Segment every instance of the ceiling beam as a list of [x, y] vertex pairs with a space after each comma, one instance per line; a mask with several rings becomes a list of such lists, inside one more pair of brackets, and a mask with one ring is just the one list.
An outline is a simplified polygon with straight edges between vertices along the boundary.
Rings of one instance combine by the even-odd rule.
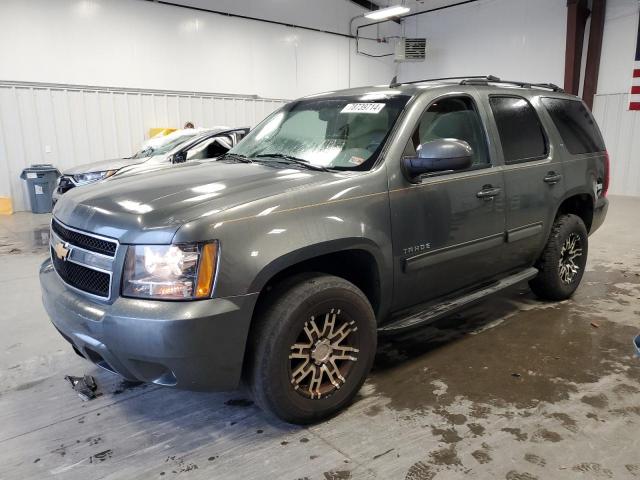
[[[378, 10], [382, 7], [372, 1], [368, 0], [348, 0], [353, 3], [358, 5], [370, 11]], [[391, 21], [400, 25], [401, 21], [398, 17], [392, 17], [394, 18], [389, 18], [384, 21]]]
[[366, 9], [371, 11], [379, 9], [379, 6], [373, 2], [368, 0], [350, 0], [351, 2], [356, 4]]

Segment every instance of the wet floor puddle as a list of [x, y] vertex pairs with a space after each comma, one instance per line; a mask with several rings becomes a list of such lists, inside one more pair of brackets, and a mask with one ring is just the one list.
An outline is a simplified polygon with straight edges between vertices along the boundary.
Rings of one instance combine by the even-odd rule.
[[[476, 417], [484, 417], [482, 405], [511, 406], [524, 409], [534, 407], [541, 402], [554, 403], [568, 398], [582, 384], [592, 383], [609, 374], [623, 373], [632, 380], [640, 380], [640, 363], [634, 355], [632, 338], [640, 332], [632, 324], [640, 312], [625, 312], [640, 296], [640, 275], [631, 272], [600, 267], [586, 273], [581, 286], [573, 299], [558, 303], [547, 303], [536, 300], [528, 290], [512, 291], [490, 299], [462, 313], [434, 324], [405, 338], [382, 339], [370, 381], [377, 393], [389, 399], [387, 407], [399, 410], [443, 409], [461, 396], [477, 404]], [[622, 388], [636, 388], [630, 385]]]
[[[511, 480], [533, 480], [552, 477], [558, 468], [597, 477], [612, 472], [595, 461], [566, 466], [550, 465], [537, 451], [537, 446], [554, 445], [579, 433], [587, 422], [630, 421], [640, 415], [640, 404], [634, 403], [640, 396], [640, 360], [635, 354], [631, 339], [640, 332], [640, 311], [634, 310], [640, 299], [640, 274], [626, 269], [624, 265], [614, 265], [610, 268], [600, 266], [586, 273], [581, 286], [572, 300], [556, 303], [541, 302], [524, 286], [493, 297], [465, 311], [401, 338], [381, 339], [374, 367], [368, 383], [384, 402], [364, 411], [373, 418], [385, 412], [395, 412], [395, 416], [426, 427], [438, 444], [407, 469], [405, 480], [433, 480], [442, 472], [447, 479], [486, 467], [495, 474], [495, 455], [501, 456], [507, 444], [507, 460], [503, 457], [498, 464], [519, 467], [499, 477]], [[518, 464], [510, 455], [516, 445], [527, 450]], [[539, 477], [528, 472], [545, 468], [547, 477]], [[607, 396], [596, 386], [608, 381]], [[633, 474], [640, 466], [634, 463], [624, 467]]]

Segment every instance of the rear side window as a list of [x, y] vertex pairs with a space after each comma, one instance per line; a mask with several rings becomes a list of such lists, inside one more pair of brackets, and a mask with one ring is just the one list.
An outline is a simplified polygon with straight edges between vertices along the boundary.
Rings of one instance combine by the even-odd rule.
[[573, 100], [547, 97], [541, 100], [550, 115], [564, 143], [571, 154], [579, 154], [605, 151], [605, 145], [594, 118], [585, 105], [580, 100]]
[[502, 146], [505, 163], [514, 163], [539, 159], [546, 157], [548, 152], [546, 138], [541, 123], [535, 110], [527, 100], [521, 97], [507, 96], [491, 96], [489, 100], [497, 126]]

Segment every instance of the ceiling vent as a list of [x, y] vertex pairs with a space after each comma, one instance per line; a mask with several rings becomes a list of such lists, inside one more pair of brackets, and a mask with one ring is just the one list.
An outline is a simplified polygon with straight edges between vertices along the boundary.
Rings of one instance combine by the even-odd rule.
[[396, 45], [395, 54], [395, 62], [415, 62], [424, 61], [426, 56], [426, 38], [408, 38], [402, 37]]

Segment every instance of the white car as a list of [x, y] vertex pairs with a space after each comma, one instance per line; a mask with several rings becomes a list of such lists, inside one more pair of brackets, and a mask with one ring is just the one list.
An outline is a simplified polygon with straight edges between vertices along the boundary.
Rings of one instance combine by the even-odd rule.
[[248, 132], [250, 128], [243, 128], [231, 129], [227, 127], [216, 127], [208, 129], [188, 129], [178, 130], [168, 135], [148, 140], [140, 151], [130, 157], [99, 161], [81, 165], [64, 171], [60, 177], [53, 195], [54, 205], [62, 194], [73, 188], [95, 183], [118, 174], [131, 173], [140, 173], [146, 170], [197, 159], [213, 159], [225, 153], [239, 142]]

